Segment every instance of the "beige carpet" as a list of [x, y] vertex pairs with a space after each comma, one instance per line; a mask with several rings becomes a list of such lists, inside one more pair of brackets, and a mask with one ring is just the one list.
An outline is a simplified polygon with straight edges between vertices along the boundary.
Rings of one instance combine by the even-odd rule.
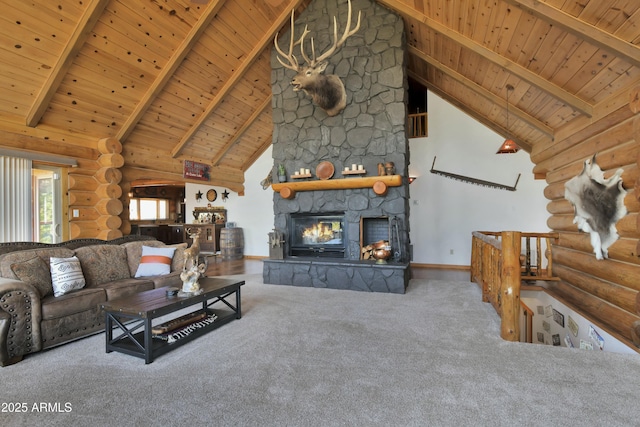
[[[504, 342], [499, 338], [498, 318], [490, 305], [481, 302], [480, 290], [473, 283], [436, 280], [412, 280], [407, 293], [402, 295], [265, 285], [261, 283], [261, 275], [246, 275], [247, 284], [242, 288], [243, 318], [232, 322], [150, 363], [119, 353], [104, 353], [104, 333], [31, 356], [16, 365], [0, 369], [2, 410], [12, 403], [26, 403], [27, 414], [0, 412], [1, 426], [192, 426], [199, 425], [230, 426], [495, 426], [534, 425], [572, 426], [587, 425], [618, 426], [637, 425], [640, 415], [640, 356]], [[44, 403], [57, 411], [50, 413], [34, 412], [33, 405]]]

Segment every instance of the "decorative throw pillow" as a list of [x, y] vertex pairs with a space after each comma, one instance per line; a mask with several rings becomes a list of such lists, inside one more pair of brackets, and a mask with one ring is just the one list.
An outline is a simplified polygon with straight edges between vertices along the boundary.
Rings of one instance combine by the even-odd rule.
[[16, 277], [21, 281], [30, 284], [36, 288], [42, 298], [53, 293], [52, 280], [49, 267], [44, 260], [37, 256], [33, 258], [22, 262], [11, 264], [11, 268]]
[[53, 287], [53, 292], [55, 297], [61, 296], [73, 290], [82, 289], [85, 285], [85, 280], [79, 259], [74, 256], [70, 258], [62, 258], [50, 257], [51, 278]]
[[156, 247], [142, 246], [142, 254], [138, 268], [134, 277], [139, 277], [163, 275], [170, 274], [172, 259], [176, 248], [170, 247]]

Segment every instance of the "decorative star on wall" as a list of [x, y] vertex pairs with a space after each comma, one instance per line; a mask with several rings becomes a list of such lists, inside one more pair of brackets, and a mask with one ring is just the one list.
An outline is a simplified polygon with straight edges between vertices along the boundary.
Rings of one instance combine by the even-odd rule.
[[198, 201], [202, 199], [203, 195], [202, 191], [198, 191], [196, 194], [196, 200], [198, 200]]
[[225, 202], [228, 199], [229, 193], [226, 189], [225, 190], [222, 194], [222, 198]]

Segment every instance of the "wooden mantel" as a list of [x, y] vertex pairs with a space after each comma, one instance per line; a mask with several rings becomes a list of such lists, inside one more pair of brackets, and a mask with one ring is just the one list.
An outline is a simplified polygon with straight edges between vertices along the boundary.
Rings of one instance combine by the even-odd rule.
[[295, 197], [295, 192], [300, 191], [341, 190], [343, 189], [372, 188], [377, 195], [385, 195], [388, 187], [397, 187], [402, 185], [402, 175], [387, 175], [385, 176], [376, 176], [352, 178], [321, 180], [315, 180], [295, 182], [277, 183], [272, 184], [273, 190], [280, 193], [283, 198], [288, 199]]

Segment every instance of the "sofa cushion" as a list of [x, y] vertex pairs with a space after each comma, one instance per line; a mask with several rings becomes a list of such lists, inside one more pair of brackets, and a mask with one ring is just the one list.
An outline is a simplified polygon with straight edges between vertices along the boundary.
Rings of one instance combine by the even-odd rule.
[[10, 265], [29, 260], [36, 256], [40, 257], [48, 266], [50, 257], [55, 257], [64, 258], [73, 256], [73, 251], [62, 247], [56, 247], [54, 248], [49, 248], [35, 249], [13, 252], [0, 255], [0, 274], [2, 277], [19, 280], [12, 270]]
[[172, 259], [176, 248], [168, 247], [155, 247], [143, 246], [140, 262], [135, 275], [136, 278], [143, 277], [170, 274]]
[[144, 291], [154, 289], [154, 284], [152, 280], [144, 279], [127, 278], [105, 283], [101, 285], [105, 291], [107, 300], [110, 301], [114, 299], [127, 296]]
[[171, 245], [166, 245], [162, 242], [153, 240], [151, 241], [140, 241], [128, 242], [120, 245], [126, 249], [128, 262], [130, 273], [130, 277], [134, 277], [140, 263], [142, 252], [142, 246], [157, 247], [172, 247], [176, 249], [173, 258], [171, 266], [171, 272], [182, 270], [184, 262], [184, 251], [187, 247], [187, 243], [183, 243]]
[[119, 245], [92, 245], [79, 248], [75, 250], [76, 256], [80, 259], [87, 283], [87, 287], [91, 288], [100, 287], [102, 284], [131, 277], [127, 261], [126, 249]]
[[41, 298], [49, 295], [53, 295], [53, 290], [51, 274], [49, 265], [38, 256], [35, 256], [28, 260], [11, 264], [11, 269], [18, 279], [35, 287], [38, 291]]
[[106, 301], [106, 295], [103, 289], [95, 289], [85, 288], [58, 297], [50, 296], [44, 298], [41, 305], [42, 315], [42, 320], [56, 319], [78, 313], [95, 308], [100, 304]]
[[58, 297], [75, 290], [82, 289], [86, 283], [80, 262], [78, 258], [74, 256], [69, 258], [64, 258], [50, 257], [50, 263], [51, 277], [54, 297]]

